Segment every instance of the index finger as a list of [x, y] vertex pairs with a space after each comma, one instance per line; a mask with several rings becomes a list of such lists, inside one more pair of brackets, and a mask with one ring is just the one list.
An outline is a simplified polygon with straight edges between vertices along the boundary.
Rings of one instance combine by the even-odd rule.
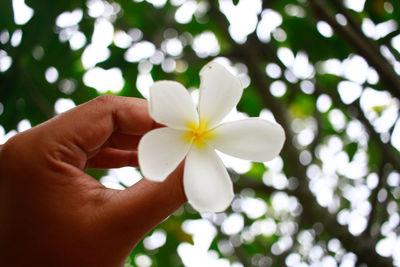
[[76, 145], [87, 153], [101, 147], [114, 132], [132, 135], [142, 135], [151, 130], [156, 125], [149, 114], [147, 101], [143, 99], [127, 97], [105, 95], [96, 98], [88, 102], [78, 106], [56, 117], [48, 122], [49, 126], [55, 131], [55, 137], [58, 137], [59, 141], [64, 141], [71, 142]]

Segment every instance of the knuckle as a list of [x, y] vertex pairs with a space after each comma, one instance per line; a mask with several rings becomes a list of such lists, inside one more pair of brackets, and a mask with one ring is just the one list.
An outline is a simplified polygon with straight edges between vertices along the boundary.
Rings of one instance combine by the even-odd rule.
[[104, 104], [108, 105], [114, 101], [115, 97], [116, 96], [110, 95], [102, 95], [97, 97], [93, 100], [93, 101], [101, 105], [105, 105]]
[[1, 152], [0, 152], [2, 156], [7, 158], [14, 154], [16, 154], [19, 150], [20, 145], [19, 144], [19, 135], [17, 134], [11, 138], [1, 146]]

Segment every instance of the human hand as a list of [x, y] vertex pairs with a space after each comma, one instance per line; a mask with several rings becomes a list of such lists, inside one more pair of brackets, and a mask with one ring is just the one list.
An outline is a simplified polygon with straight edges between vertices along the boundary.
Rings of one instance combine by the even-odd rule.
[[79, 106], [31, 129], [14, 136], [0, 148], [0, 265], [9, 267], [20, 266], [86, 266], [98, 266], [107, 267], [122, 266], [133, 248], [145, 234], [174, 211], [186, 201], [182, 183], [182, 163], [162, 184], [143, 179], [135, 185], [124, 191], [108, 189], [83, 171], [87, 168], [116, 168], [124, 166], [137, 166], [137, 146], [141, 136], [153, 128], [155, 124], [148, 114], [147, 102], [141, 99], [110, 96], [102, 96]]

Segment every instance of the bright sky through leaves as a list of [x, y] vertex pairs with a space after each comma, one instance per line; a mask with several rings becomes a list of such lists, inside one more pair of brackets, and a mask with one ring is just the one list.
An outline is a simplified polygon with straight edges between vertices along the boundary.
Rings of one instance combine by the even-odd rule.
[[[0, 104], [0, 144], [13, 135], [103, 93], [149, 97], [149, 88], [158, 80], [176, 80], [187, 86], [192, 96], [198, 98], [198, 72], [203, 64], [215, 58], [232, 69], [246, 88], [241, 103], [229, 116], [228, 121], [256, 116], [281, 122], [286, 115], [292, 150], [262, 165], [218, 154], [233, 173], [232, 177], [237, 187], [231, 207], [219, 216], [206, 214], [194, 215], [190, 207], [185, 207], [169, 219], [180, 227], [161, 226], [132, 257], [132, 262], [138, 266], [159, 265], [157, 254], [164, 261], [163, 251], [173, 247], [171, 254], [190, 266], [243, 266], [235, 251], [250, 247], [254, 253], [248, 256], [251, 265], [266, 266], [271, 263], [292, 266], [319, 264], [337, 266], [355, 265], [358, 253], [339, 240], [338, 233], [325, 226], [321, 235], [318, 222], [324, 218], [312, 218], [305, 227], [298, 219], [308, 219], [304, 212], [304, 201], [298, 193], [302, 184], [311, 191], [308, 196], [333, 218], [333, 222], [344, 226], [348, 236], [362, 239], [362, 231], [366, 230], [376, 234], [375, 255], [394, 256], [395, 265], [400, 266], [398, 199], [400, 195], [398, 169], [387, 157], [400, 151], [399, 99], [394, 89], [384, 83], [384, 74], [360, 50], [338, 31], [338, 27], [356, 28], [352, 34], [362, 40], [368, 39], [378, 47], [372, 54], [380, 55], [395, 75], [400, 75], [400, 44], [398, 6], [396, 1], [372, 1], [356, 0], [336, 1], [343, 6], [324, 5], [335, 20], [330, 21], [323, 17], [324, 9], [317, 12], [311, 7], [321, 0], [263, 2], [258, 0], [240, 0], [235, 6], [231, 0], [212, 1], [176, 0], [142, 0], [114, 2], [91, 0], [80, 2], [71, 1], [67, 7], [62, 1], [42, 6], [33, 1], [12, 0], [8, 9], [2, 9], [1, 18], [10, 23], [0, 27], [0, 76], [2, 84]], [[107, 186], [122, 189], [142, 178], [135, 169], [125, 169], [120, 172], [113, 170], [107, 173], [93, 174]], [[204, 230], [193, 236], [194, 244], [181, 237], [194, 232], [186, 225], [180, 229], [183, 220]], [[263, 187], [262, 191], [252, 185], [242, 183], [252, 176]], [[369, 222], [370, 214], [381, 214], [377, 210], [386, 216], [375, 216], [373, 222]], [[387, 184], [379, 182], [383, 172]]]

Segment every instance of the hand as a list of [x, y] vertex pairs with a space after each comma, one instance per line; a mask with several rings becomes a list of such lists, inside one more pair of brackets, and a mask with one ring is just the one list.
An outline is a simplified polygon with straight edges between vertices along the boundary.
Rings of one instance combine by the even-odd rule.
[[186, 202], [182, 182], [183, 169], [182, 164], [162, 183], [151, 182], [145, 179], [124, 191], [108, 189], [83, 171], [87, 168], [116, 168], [124, 166], [137, 166], [137, 146], [141, 136], [153, 128], [155, 124], [148, 114], [147, 102], [141, 99], [110, 96], [102, 96], [79, 106], [44, 123], [13, 137], [0, 148], [0, 266], [42, 266], [106, 267], [122, 266], [134, 247], [145, 234], [179, 207]]

